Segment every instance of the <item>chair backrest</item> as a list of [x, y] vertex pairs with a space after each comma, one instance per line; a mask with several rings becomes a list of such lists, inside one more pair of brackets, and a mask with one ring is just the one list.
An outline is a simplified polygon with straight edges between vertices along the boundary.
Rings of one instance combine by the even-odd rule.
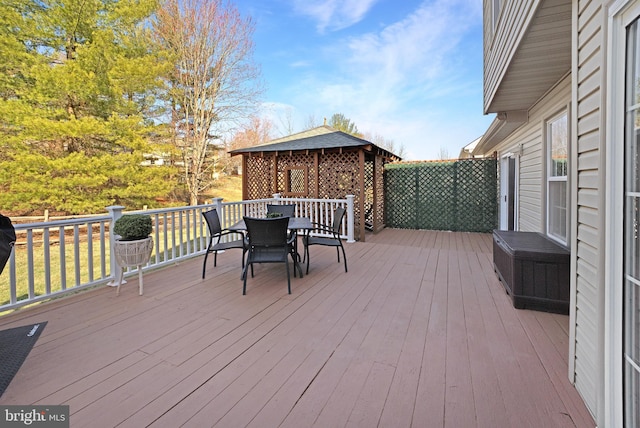
[[207, 223], [209, 230], [211, 236], [215, 236], [221, 233], [222, 230], [218, 214], [215, 208], [208, 211], [202, 213]]
[[295, 215], [295, 205], [292, 204], [284, 205], [267, 204], [267, 213], [280, 213], [283, 215], [281, 216], [290, 217], [294, 217]]
[[334, 212], [334, 216], [332, 224], [332, 229], [334, 233], [339, 235], [341, 224], [346, 211], [344, 208], [340, 207], [337, 207]]
[[287, 217], [271, 218], [261, 219], [248, 217], [244, 217], [244, 219], [247, 230], [250, 245], [258, 247], [276, 247], [278, 246], [287, 247], [287, 234], [289, 218]]

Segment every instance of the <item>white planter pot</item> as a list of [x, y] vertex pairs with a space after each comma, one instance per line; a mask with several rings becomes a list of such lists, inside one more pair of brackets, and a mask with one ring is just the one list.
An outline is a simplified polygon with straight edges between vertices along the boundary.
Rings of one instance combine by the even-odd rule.
[[119, 280], [117, 286], [117, 295], [119, 295], [120, 287], [123, 281], [124, 272], [124, 268], [129, 267], [137, 267], [139, 279], [139, 294], [143, 295], [143, 289], [142, 266], [148, 263], [153, 249], [153, 237], [149, 237], [140, 240], [128, 241], [116, 240], [114, 244], [114, 254], [117, 264], [121, 267]]
[[116, 262], [122, 267], [132, 267], [146, 264], [149, 260], [153, 249], [153, 241], [152, 237], [148, 237], [140, 240], [129, 241], [115, 240], [114, 253], [116, 258]]

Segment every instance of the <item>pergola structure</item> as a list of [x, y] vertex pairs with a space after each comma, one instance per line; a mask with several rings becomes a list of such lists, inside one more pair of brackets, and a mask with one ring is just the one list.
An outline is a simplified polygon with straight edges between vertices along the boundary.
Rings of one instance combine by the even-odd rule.
[[398, 156], [370, 142], [324, 125], [299, 133], [271, 141], [266, 144], [233, 150], [230, 155], [242, 155], [243, 200], [269, 198], [277, 192], [285, 197], [299, 197], [337, 199], [350, 195], [355, 195], [354, 221], [357, 240], [364, 240], [365, 228], [376, 232], [384, 227], [384, 164], [392, 161], [401, 160]]

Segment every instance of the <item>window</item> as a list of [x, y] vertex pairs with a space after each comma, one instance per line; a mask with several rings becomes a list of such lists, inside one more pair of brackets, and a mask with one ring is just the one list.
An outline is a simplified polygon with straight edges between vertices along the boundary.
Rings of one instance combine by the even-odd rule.
[[567, 184], [568, 162], [568, 125], [567, 114], [566, 111], [548, 121], [546, 126], [547, 148], [547, 234], [552, 238], [566, 245], [567, 241], [567, 211], [568, 203]]
[[308, 192], [307, 167], [297, 167], [295, 168], [287, 168], [285, 175], [285, 195], [292, 196], [307, 196]]
[[627, 29], [626, 81], [625, 100], [625, 143], [624, 228], [624, 293], [624, 387], [625, 391], [624, 398], [625, 426], [637, 426], [640, 422], [640, 231], [640, 107], [640, 36], [637, 19]]

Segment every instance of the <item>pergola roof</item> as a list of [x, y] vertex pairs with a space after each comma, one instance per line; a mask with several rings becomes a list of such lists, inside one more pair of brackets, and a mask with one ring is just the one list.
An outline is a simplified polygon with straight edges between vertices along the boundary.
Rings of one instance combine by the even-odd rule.
[[351, 135], [335, 129], [326, 125], [323, 125], [312, 129], [273, 140], [265, 144], [233, 150], [229, 152], [232, 155], [257, 153], [280, 152], [304, 152], [313, 151], [336, 150], [348, 148], [357, 148], [389, 158], [396, 160], [401, 160], [398, 156], [366, 140]]

